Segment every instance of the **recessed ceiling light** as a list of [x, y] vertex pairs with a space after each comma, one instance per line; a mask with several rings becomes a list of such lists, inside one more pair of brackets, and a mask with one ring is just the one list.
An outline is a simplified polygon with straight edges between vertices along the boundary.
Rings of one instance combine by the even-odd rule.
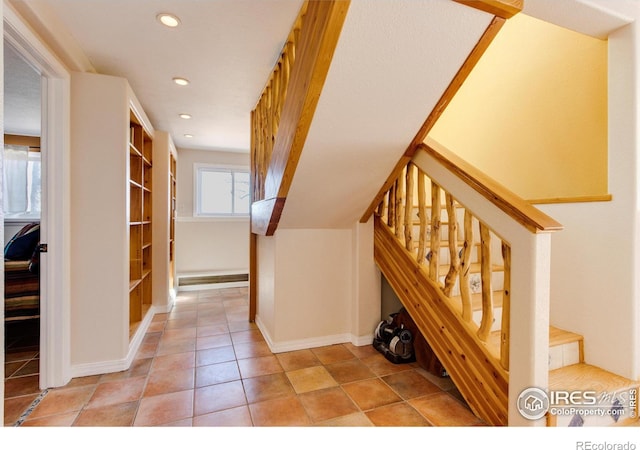
[[190, 82], [186, 78], [178, 77], [174, 77], [173, 80], [174, 83], [179, 85], [181, 86], [185, 86], [189, 84]]
[[190, 114], [182, 113], [178, 115], [180, 116], [179, 117], [183, 119], [190, 119], [193, 117]]
[[184, 137], [187, 138], [193, 138], [193, 135], [189, 134], [184, 134]]
[[171, 28], [174, 28], [180, 25], [180, 19], [176, 16], [172, 14], [168, 13], [161, 13], [157, 15], [157, 20], [164, 25]]

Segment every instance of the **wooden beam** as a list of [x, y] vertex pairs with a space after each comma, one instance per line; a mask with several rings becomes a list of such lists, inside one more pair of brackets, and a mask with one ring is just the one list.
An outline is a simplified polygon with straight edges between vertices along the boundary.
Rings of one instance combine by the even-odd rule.
[[258, 237], [255, 233], [250, 233], [249, 242], [250, 251], [249, 260], [249, 316], [248, 321], [254, 324], [257, 310], [257, 292], [258, 268], [257, 241]]
[[508, 19], [519, 13], [523, 8], [524, 0], [453, 0], [459, 3], [484, 11], [504, 19]]
[[251, 208], [251, 233], [266, 236], [271, 236], [275, 233], [284, 205], [286, 199], [282, 198], [273, 198], [252, 203]]
[[[265, 182], [264, 199], [272, 199], [252, 212], [254, 221], [252, 227], [258, 234], [268, 229], [274, 232], [280, 217], [281, 209], [288, 193], [311, 123], [347, 13], [350, 4], [350, 0], [311, 0], [308, 5], [300, 35], [300, 40], [296, 48], [296, 55], [278, 129]], [[268, 205], [280, 206], [280, 210], [268, 209]], [[263, 227], [268, 223], [269, 227]]]
[[384, 183], [368, 208], [364, 213], [360, 219], [361, 223], [366, 223], [373, 213], [384, 195], [388, 190], [393, 182], [397, 179], [400, 173], [411, 159], [416, 150], [416, 146], [423, 142], [428, 134], [478, 62], [503, 25], [505, 20], [499, 17], [495, 17], [485, 31], [482, 36], [465, 61], [445, 91], [428, 117]]
[[4, 144], [7, 145], [26, 146], [36, 150], [40, 150], [40, 137], [34, 136], [26, 136], [20, 135], [4, 134]]

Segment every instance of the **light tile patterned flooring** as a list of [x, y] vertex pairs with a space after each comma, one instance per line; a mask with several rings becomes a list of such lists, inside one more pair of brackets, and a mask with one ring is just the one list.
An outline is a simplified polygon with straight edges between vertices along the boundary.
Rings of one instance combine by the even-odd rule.
[[33, 367], [38, 352], [8, 355], [5, 370], [7, 376], [14, 375], [5, 381], [5, 426], [60, 426], [197, 426], [257, 426], [474, 426], [483, 424], [467, 408], [449, 379], [435, 377], [413, 364], [396, 365], [389, 362], [371, 346], [357, 347], [349, 343], [277, 354], [271, 353], [260, 331], [248, 321], [248, 301], [246, 288], [223, 289], [181, 292], [170, 314], [156, 314], [130, 370], [122, 372], [74, 379], [66, 386], [49, 390], [28, 416], [22, 415], [39, 393]]

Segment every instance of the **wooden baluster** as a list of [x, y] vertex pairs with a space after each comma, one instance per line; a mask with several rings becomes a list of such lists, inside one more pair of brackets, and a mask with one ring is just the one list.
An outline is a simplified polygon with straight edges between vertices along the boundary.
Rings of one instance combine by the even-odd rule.
[[395, 215], [396, 195], [396, 183], [393, 183], [389, 191], [388, 212], [387, 225], [395, 231], [395, 221], [396, 213]]
[[273, 93], [272, 86], [271, 84], [267, 87], [266, 96], [266, 106], [268, 138], [268, 162], [270, 162], [271, 156], [273, 154], [273, 150], [275, 138], [274, 129], [273, 99]]
[[386, 196], [385, 196], [378, 206], [376, 213], [377, 216], [382, 218], [384, 214], [385, 210], [385, 204]]
[[418, 170], [418, 179], [417, 183], [418, 195], [418, 208], [419, 206], [418, 214], [420, 222], [420, 230], [418, 251], [417, 260], [419, 264], [424, 264], [425, 260], [426, 252], [428, 228], [427, 219], [428, 221], [428, 216], [426, 200], [425, 181], [426, 175], [420, 170]]
[[395, 234], [398, 239], [402, 239], [402, 226], [404, 219], [404, 207], [405, 185], [405, 179], [404, 174], [405, 172], [404, 169], [401, 175], [396, 182], [396, 215], [395, 222], [396, 226], [395, 230]]
[[273, 104], [272, 108], [273, 122], [273, 130], [274, 142], [278, 131], [280, 119], [280, 103], [281, 95], [280, 88], [281, 90], [280, 79], [280, 63], [278, 63], [273, 74], [272, 86]]
[[283, 84], [284, 88], [283, 90], [282, 107], [284, 104], [288, 90], [291, 72], [292, 61], [294, 49], [294, 45], [292, 41], [288, 41], [285, 48], [285, 52], [283, 56]]
[[463, 320], [470, 322], [472, 319], [472, 303], [470, 291], [469, 271], [470, 271], [473, 248], [473, 217], [471, 213], [465, 209], [464, 220], [464, 240], [462, 257], [460, 264], [461, 268], [459, 276], [460, 289], [461, 293], [462, 313]]
[[509, 370], [510, 335], [510, 294], [511, 272], [511, 249], [509, 245], [503, 241], [502, 244], [502, 251], [504, 270], [504, 283], [501, 327], [501, 341], [500, 358], [502, 367], [506, 370]]
[[405, 246], [408, 251], [413, 252], [413, 200], [414, 182], [415, 166], [413, 163], [409, 163], [406, 172], [406, 196], [404, 220], [404, 226]]
[[460, 261], [458, 247], [458, 226], [457, 221], [455, 200], [451, 194], [447, 193], [445, 195], [446, 207], [448, 218], [448, 239], [450, 259], [450, 267], [445, 279], [444, 288], [443, 292], [447, 297], [451, 297], [451, 292], [455, 284], [460, 268]]
[[492, 285], [492, 279], [491, 252], [490, 248], [491, 242], [490, 231], [488, 227], [481, 223], [480, 224], [481, 250], [481, 271], [482, 293], [482, 318], [480, 326], [478, 330], [478, 336], [481, 341], [485, 342], [489, 336], [494, 319], [494, 307]]
[[440, 234], [441, 218], [441, 209], [440, 188], [436, 183], [432, 181], [431, 186], [431, 237], [430, 250], [431, 256], [429, 268], [429, 276], [434, 282], [439, 283], [439, 260], [440, 242], [441, 238]]

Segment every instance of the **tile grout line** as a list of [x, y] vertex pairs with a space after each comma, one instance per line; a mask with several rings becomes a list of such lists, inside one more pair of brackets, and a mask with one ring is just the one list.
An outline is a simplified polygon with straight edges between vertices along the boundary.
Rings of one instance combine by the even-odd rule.
[[36, 397], [18, 419], [13, 426], [18, 427], [22, 425], [23, 423], [34, 410], [47, 394], [50, 389], [45, 389]]

